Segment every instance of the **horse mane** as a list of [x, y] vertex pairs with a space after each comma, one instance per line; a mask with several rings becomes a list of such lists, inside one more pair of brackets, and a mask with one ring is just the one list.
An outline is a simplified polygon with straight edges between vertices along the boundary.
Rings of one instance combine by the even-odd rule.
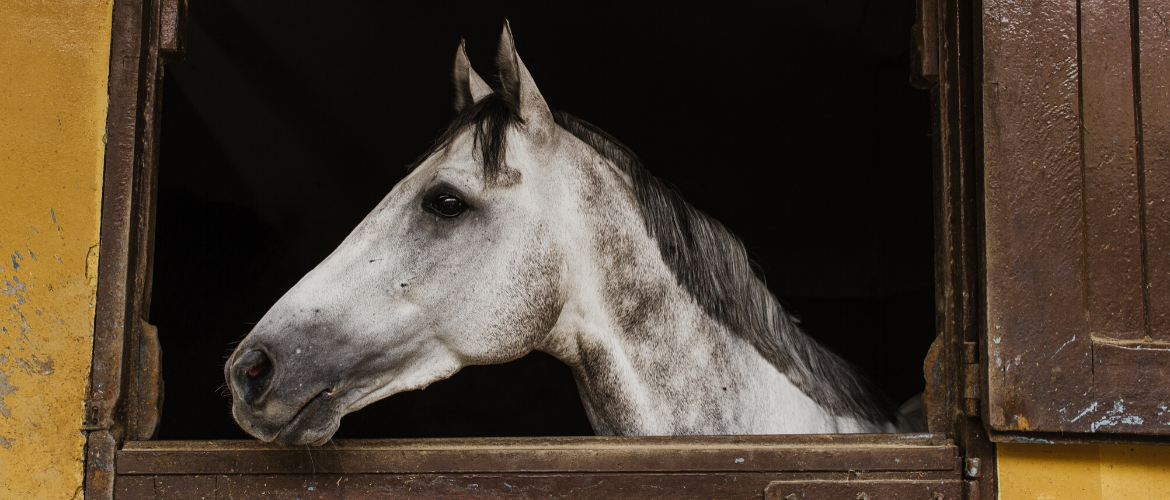
[[[802, 331], [793, 316], [789, 314], [767, 288], [739, 238], [712, 217], [688, 204], [676, 189], [651, 174], [629, 148], [596, 126], [555, 109], [552, 116], [557, 124], [592, 148], [631, 179], [634, 194], [649, 234], [657, 241], [662, 257], [682, 287], [690, 293], [706, 313], [749, 342], [799, 389], [832, 414], [853, 417], [872, 422], [898, 422], [897, 411], [887, 398], [852, 366]], [[411, 168], [446, 146], [467, 128], [474, 127], [475, 141], [482, 158], [485, 182], [492, 183], [506, 167], [505, 162], [507, 127], [523, 122], [511, 103], [496, 91], [460, 112], [436, 142]]]

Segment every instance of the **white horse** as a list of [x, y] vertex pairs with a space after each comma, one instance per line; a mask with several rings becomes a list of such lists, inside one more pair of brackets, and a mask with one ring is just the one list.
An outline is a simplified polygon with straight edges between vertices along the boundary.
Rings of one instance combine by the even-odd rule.
[[754, 273], [742, 243], [718, 222], [684, 202], [679, 194], [651, 175], [628, 149], [593, 125], [549, 108], [516, 51], [506, 24], [498, 51], [499, 88], [493, 89], [471, 69], [462, 42], [457, 50], [454, 70], [457, 118], [414, 168], [326, 259], [283, 296], [237, 348], [225, 366], [236, 422], [258, 439], [288, 444], [323, 444], [336, 432], [341, 416], [396, 393], [423, 388], [470, 365], [505, 363], [540, 349], [570, 366], [592, 427], [598, 435], [754, 434], [888, 432], [913, 430], [917, 424], [895, 410], [846, 363], [802, 332]]

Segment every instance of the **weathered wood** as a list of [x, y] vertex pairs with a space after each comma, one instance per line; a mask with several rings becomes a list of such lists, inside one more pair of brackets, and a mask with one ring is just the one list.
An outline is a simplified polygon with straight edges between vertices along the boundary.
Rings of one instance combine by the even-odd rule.
[[[985, 388], [981, 383], [965, 387], [966, 374], [985, 374], [987, 359], [980, 348], [969, 354], [967, 346], [987, 341], [982, 328], [981, 279], [982, 237], [977, 230], [981, 220], [979, 210], [982, 139], [977, 132], [982, 125], [981, 79], [982, 37], [980, 2], [955, 0], [938, 2], [939, 84], [932, 89], [934, 129], [934, 198], [936, 339], [924, 363], [926, 386], [923, 401], [929, 431], [952, 433], [965, 458], [979, 458], [987, 470], [995, 470], [995, 450], [978, 415]], [[968, 499], [994, 499], [997, 491], [995, 474], [984, 474], [973, 484]]]
[[[992, 428], [1030, 430], [1048, 417], [1048, 403], [1039, 399], [1048, 393], [1047, 378], [1029, 369], [1045, 359], [1045, 368], [1059, 366], [1068, 390], [1084, 392], [1091, 376], [1091, 362], [1080, 355], [1090, 343], [1084, 310], [1084, 268], [1078, 72], [1077, 29], [1077, 4], [1076, 0], [1015, 2], [992, 0], [984, 3], [984, 124], [986, 327], [988, 334], [988, 420]], [[1055, 352], [1066, 342], [1070, 343], [1061, 353]]]
[[155, 498], [162, 500], [216, 500], [217, 496], [217, 478], [213, 476], [154, 476], [154, 490]]
[[[162, 500], [200, 498], [197, 494], [219, 499], [291, 499], [496, 498], [522, 498], [689, 499], [758, 499], [763, 497], [766, 488], [778, 481], [788, 485], [819, 485], [835, 483], [861, 485], [894, 484], [894, 489], [870, 489], [875, 492], [894, 491], [910, 482], [933, 488], [959, 481], [956, 475], [925, 472], [895, 475], [878, 473], [855, 473], [809, 474], [748, 472], [699, 474], [625, 473], [491, 474], [369, 475], [357, 474], [174, 476], [129, 476], [119, 481], [119, 500], [157, 499]], [[167, 480], [188, 486], [186, 490], [163, 487], [162, 482]]]
[[[586, 449], [640, 447], [694, 448], [699, 447], [780, 446], [867, 445], [892, 446], [949, 446], [953, 444], [949, 437], [942, 433], [915, 433], [911, 434], [812, 434], [790, 435], [706, 435], [684, 436], [605, 436], [438, 438], [398, 439], [339, 439], [313, 449], [382, 450], [387, 448], [424, 450], [443, 449], [469, 449], [526, 448]], [[251, 451], [305, 449], [289, 447], [253, 440], [161, 441], [127, 441], [123, 449], [127, 451], [162, 451], [175, 450], [198, 451]]]
[[249, 441], [237, 442], [206, 442], [194, 448], [183, 442], [153, 442], [129, 443], [117, 456], [119, 475], [198, 474], [408, 473], [543, 472], [700, 472], [735, 471], [899, 471], [954, 470], [957, 453], [952, 443], [938, 443], [935, 435], [914, 436], [883, 436], [879, 438], [843, 439], [839, 436], [798, 437], [774, 436], [531, 439], [521, 438], [510, 439], [338, 441], [324, 447], [291, 449]]
[[[1084, 0], [1081, 9], [1081, 78], [1084, 156], [1083, 160], [1084, 192], [1086, 299], [1091, 335], [1123, 339], [1140, 339], [1145, 335], [1141, 216], [1139, 196], [1137, 148], [1129, 3], [1124, 0]], [[1076, 332], [1067, 332], [1069, 339]]]
[[132, 314], [134, 300], [133, 279], [137, 244], [134, 219], [137, 214], [135, 174], [137, 153], [137, 132], [143, 39], [142, 23], [144, 8], [142, 0], [118, 0], [113, 5], [110, 54], [109, 103], [106, 127], [100, 239], [94, 326], [93, 360], [90, 375], [91, 387], [85, 405], [84, 429], [88, 431], [85, 495], [86, 499], [109, 500], [114, 494], [114, 451], [122, 436], [123, 418], [119, 418], [117, 408], [122, 402], [124, 357], [127, 346], [127, 325], [136, 324]]
[[938, 11], [938, 0], [917, 0], [915, 9], [916, 19], [913, 28], [912, 40], [915, 47], [911, 60], [911, 84], [916, 87], [926, 89], [938, 84], [939, 76]]
[[[150, 439], [157, 427], [162, 397], [160, 358], [156, 329], [147, 322], [151, 292], [155, 203], [159, 149], [161, 92], [163, 71], [160, 49], [160, 3], [156, 0], [122, 0], [114, 1], [110, 61], [109, 91], [110, 95], [102, 195], [101, 241], [98, 264], [91, 388], [86, 404], [85, 430], [89, 431], [85, 498], [108, 499], [114, 495], [113, 451], [123, 439]], [[183, 18], [177, 14], [168, 25], [171, 37], [181, 46]], [[185, 4], [184, 0], [170, 0], [171, 4]]]
[[128, 500], [151, 499], [156, 498], [155, 489], [155, 476], [120, 476], [111, 482], [113, 489], [112, 498], [119, 500]]
[[[1114, 0], [1008, 2], [996, 0], [984, 3], [984, 199], [987, 366], [986, 422], [993, 431], [1011, 433], [1023, 431], [1126, 435], [1116, 440], [1130, 440], [1139, 435], [1170, 437], [1164, 406], [1170, 397], [1170, 361], [1170, 343], [1159, 340], [1157, 312], [1170, 307], [1170, 299], [1159, 299], [1157, 281], [1168, 270], [1154, 258], [1170, 252], [1160, 225], [1169, 215], [1158, 215], [1170, 186], [1154, 189], [1166, 161], [1151, 169], [1146, 129], [1170, 128], [1165, 119], [1149, 128], [1146, 89], [1166, 89], [1165, 83], [1146, 84], [1147, 73], [1154, 82], [1169, 82], [1170, 65], [1157, 68], [1167, 49], [1146, 50], [1141, 39], [1157, 46], [1165, 33], [1134, 35], [1135, 22], [1143, 27], [1156, 8]], [[1149, 65], [1139, 54], [1157, 53]]]
[[963, 483], [958, 480], [923, 481], [919, 480], [869, 480], [865, 481], [776, 481], [769, 484], [765, 492], [764, 500], [813, 499], [828, 499], [919, 500], [955, 500], [962, 499]]
[[1140, 87], [1139, 91], [1141, 132], [1140, 161], [1143, 192], [1145, 250], [1148, 330], [1152, 340], [1170, 342], [1170, 27], [1170, 4], [1160, 0], [1133, 0], [1139, 28], [1138, 36], [1140, 71]]

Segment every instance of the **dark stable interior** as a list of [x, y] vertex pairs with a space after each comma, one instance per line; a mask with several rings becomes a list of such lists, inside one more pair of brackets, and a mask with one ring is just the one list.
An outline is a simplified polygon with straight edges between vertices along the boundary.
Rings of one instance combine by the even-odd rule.
[[[897, 403], [923, 391], [922, 361], [934, 336], [931, 112], [928, 92], [909, 86], [913, 2], [821, 1], [679, 4], [663, 9], [625, 3], [438, 3], [205, 0], [191, 3], [186, 60], [166, 67], [151, 322], [157, 325], [163, 351], [165, 400], [158, 439], [249, 438], [233, 421], [223, 378], [225, 357], [276, 300], [338, 245], [404, 174], [453, 116], [451, 69], [459, 38], [466, 38], [471, 63], [489, 82], [503, 20], [510, 19], [520, 54], [548, 103], [601, 127], [635, 151], [654, 174], [676, 185], [690, 203], [716, 217], [742, 238], [780, 301], [801, 320], [807, 332], [864, 371]], [[570, 371], [552, 356], [534, 353], [505, 365], [471, 367], [422, 391], [399, 394], [344, 417], [337, 438], [592, 435]]]

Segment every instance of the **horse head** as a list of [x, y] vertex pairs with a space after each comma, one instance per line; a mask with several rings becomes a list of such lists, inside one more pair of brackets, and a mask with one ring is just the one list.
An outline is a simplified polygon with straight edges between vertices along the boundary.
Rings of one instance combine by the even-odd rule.
[[342, 416], [395, 393], [423, 388], [469, 365], [502, 363], [522, 357], [539, 344], [557, 320], [564, 303], [561, 287], [564, 262], [561, 209], [566, 197], [556, 166], [558, 134], [553, 116], [516, 51], [506, 24], [497, 56], [501, 88], [494, 90], [471, 69], [462, 42], [457, 51], [454, 71], [458, 116], [443, 137], [328, 257], [304, 277], [268, 311], [230, 357], [224, 370], [233, 398], [233, 414], [240, 426], [259, 439], [289, 444], [320, 444], [332, 437]]

